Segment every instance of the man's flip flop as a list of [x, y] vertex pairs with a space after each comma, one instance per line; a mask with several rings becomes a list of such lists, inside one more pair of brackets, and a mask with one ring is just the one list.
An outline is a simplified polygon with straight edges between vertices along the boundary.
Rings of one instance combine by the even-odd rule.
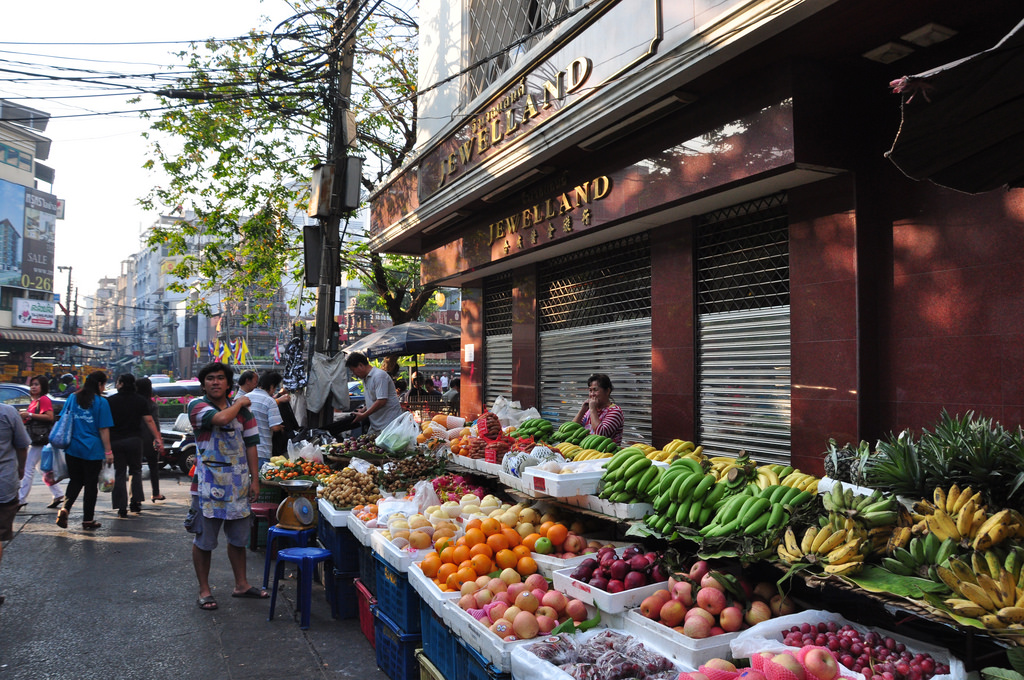
[[261, 599], [266, 599], [270, 597], [270, 594], [265, 590], [252, 586], [249, 589], [243, 592], [233, 592], [232, 597], [238, 598]]
[[212, 596], [203, 597], [199, 598], [197, 602], [199, 608], [208, 611], [216, 610], [219, 607], [214, 597]]

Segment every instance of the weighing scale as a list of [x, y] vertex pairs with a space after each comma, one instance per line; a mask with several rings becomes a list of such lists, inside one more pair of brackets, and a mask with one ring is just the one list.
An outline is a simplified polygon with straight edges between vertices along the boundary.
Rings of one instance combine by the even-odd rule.
[[281, 528], [299, 531], [316, 527], [318, 516], [317, 505], [304, 496], [300, 495], [301, 492], [308, 492], [314, 488], [315, 482], [308, 480], [283, 480], [278, 484], [289, 495], [282, 500], [277, 510], [277, 526]]

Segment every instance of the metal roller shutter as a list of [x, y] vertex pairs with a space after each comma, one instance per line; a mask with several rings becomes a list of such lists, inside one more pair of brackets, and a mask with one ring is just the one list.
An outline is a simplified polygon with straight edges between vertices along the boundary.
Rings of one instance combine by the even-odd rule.
[[586, 379], [593, 373], [608, 373], [614, 387], [613, 400], [622, 408], [625, 420], [623, 441], [651, 441], [651, 309], [650, 296], [651, 264], [649, 238], [642, 234], [544, 262], [540, 269], [538, 290], [539, 330], [539, 409], [544, 417], [558, 423], [573, 419], [587, 395]]
[[697, 222], [698, 378], [698, 416], [700, 442], [711, 455], [736, 455], [744, 449], [758, 462], [788, 462], [790, 458], [791, 405], [788, 222], [784, 195], [779, 195], [702, 216]]
[[485, 279], [483, 290], [484, 327], [484, 362], [485, 372], [484, 401], [486, 406], [490, 407], [499, 395], [511, 400], [512, 384], [512, 273], [504, 273]]

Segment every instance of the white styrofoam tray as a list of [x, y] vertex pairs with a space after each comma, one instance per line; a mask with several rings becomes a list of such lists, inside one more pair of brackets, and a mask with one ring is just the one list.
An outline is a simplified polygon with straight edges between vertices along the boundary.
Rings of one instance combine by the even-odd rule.
[[413, 562], [422, 560], [427, 554], [433, 550], [433, 546], [420, 550], [405, 550], [396, 546], [383, 536], [383, 532], [377, 531], [371, 534], [370, 545], [376, 554], [380, 555], [383, 560], [398, 571], [405, 573], [409, 571], [409, 565]]
[[[596, 553], [588, 553], [572, 558], [566, 559], [562, 559], [534, 552], [531, 555], [538, 566], [538, 571], [547, 578], [552, 579], [554, 571], [573, 567], [588, 558], [596, 558]], [[611, 545], [618, 549], [634, 544], [629, 542], [605, 540], [601, 540], [603, 545]]]
[[408, 574], [409, 582], [413, 589], [421, 598], [425, 604], [429, 607], [439, 616], [443, 616], [443, 603], [449, 600], [457, 602], [462, 594], [455, 592], [442, 592], [433, 581], [422, 572], [419, 561], [409, 565]]
[[522, 479], [513, 475], [501, 471], [498, 475], [499, 480], [506, 486], [531, 496], [538, 496], [547, 497], [547, 494], [538, 494], [532, 490], [528, 490]]
[[603, 470], [595, 470], [587, 472], [561, 474], [538, 469], [536, 466], [530, 466], [523, 472], [522, 483], [527, 491], [559, 498], [596, 494]]
[[732, 659], [730, 644], [739, 634], [738, 632], [722, 634], [704, 639], [697, 639], [686, 636], [663, 624], [644, 617], [638, 609], [631, 609], [625, 612], [623, 630], [646, 642], [657, 642], [658, 648], [663, 650], [688, 670], [697, 670], [700, 665], [713, 658]]
[[330, 501], [322, 498], [318, 498], [318, 509], [321, 515], [331, 526], [338, 527], [348, 527], [348, 517], [352, 514], [350, 510], [337, 510]]
[[640, 605], [645, 598], [658, 590], [666, 587], [667, 580], [648, 584], [642, 587], [623, 591], [619, 593], [609, 593], [577, 580], [569, 576], [575, 568], [568, 568], [554, 571], [552, 578], [554, 586], [557, 590], [590, 604], [594, 604], [603, 612], [615, 614]]
[[353, 513], [349, 513], [346, 519], [346, 523], [349, 529], [358, 542], [364, 546], [371, 546], [370, 538], [373, 533], [380, 533], [384, 529], [375, 529], [369, 527]]
[[480, 472], [494, 476], [498, 476], [498, 474], [502, 472], [502, 467], [500, 463], [490, 463], [483, 459], [476, 459], [476, 469]]
[[579, 507], [620, 519], [639, 519], [653, 511], [653, 506], [648, 503], [637, 503], [631, 504], [610, 502], [592, 495], [575, 497], [580, 500]]
[[[550, 663], [539, 658], [529, 650], [530, 644], [514, 647], [511, 654], [511, 670], [513, 680], [573, 680], [573, 676]], [[690, 670], [671, 656], [671, 651], [663, 646], [663, 641], [659, 639], [646, 639], [624, 630], [622, 626], [617, 623], [611, 623], [608, 628], [618, 632], [630, 634], [635, 638], [639, 637], [644, 646], [665, 657], [674, 663], [678, 672]], [[578, 639], [585, 641], [602, 631], [598, 628], [593, 630], [577, 634]], [[526, 642], [535, 643], [542, 642], [544, 638], [539, 638]]]

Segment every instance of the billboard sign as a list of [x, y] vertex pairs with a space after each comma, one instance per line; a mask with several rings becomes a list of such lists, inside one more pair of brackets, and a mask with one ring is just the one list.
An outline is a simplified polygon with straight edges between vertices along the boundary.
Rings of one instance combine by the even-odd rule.
[[56, 322], [55, 306], [53, 302], [23, 298], [13, 298], [14, 303], [12, 313], [14, 327], [42, 330], [51, 330], [55, 328]]
[[54, 240], [58, 201], [55, 196], [0, 179], [0, 285], [19, 288], [52, 292], [54, 268]]

